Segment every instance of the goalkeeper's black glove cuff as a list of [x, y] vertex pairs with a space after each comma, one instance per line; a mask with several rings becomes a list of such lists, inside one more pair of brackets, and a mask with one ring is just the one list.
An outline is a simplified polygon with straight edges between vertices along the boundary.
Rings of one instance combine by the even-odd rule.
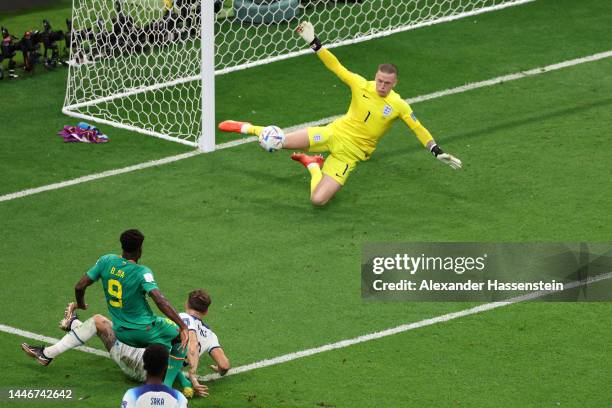
[[317, 52], [318, 51], [322, 48], [322, 44], [320, 40], [315, 36], [313, 41], [310, 43], [310, 47], [313, 51]]
[[436, 157], [444, 152], [442, 150], [437, 144], [434, 144], [431, 148], [430, 150], [432, 154]]

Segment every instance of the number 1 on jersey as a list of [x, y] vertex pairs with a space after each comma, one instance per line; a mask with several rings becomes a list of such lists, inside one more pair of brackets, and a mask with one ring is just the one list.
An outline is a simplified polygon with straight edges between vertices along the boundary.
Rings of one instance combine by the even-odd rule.
[[118, 280], [110, 279], [108, 282], [108, 291], [109, 295], [117, 299], [118, 300], [109, 300], [109, 305], [120, 308], [122, 307], [122, 285]]

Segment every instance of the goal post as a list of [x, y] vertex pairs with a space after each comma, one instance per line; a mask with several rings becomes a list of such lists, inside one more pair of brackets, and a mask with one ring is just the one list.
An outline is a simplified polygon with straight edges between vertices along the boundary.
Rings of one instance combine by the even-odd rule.
[[214, 47], [214, 13], [211, 1], [181, 1], [181, 8], [163, 0], [73, 0], [71, 54], [63, 112], [71, 116], [117, 127], [181, 143], [207, 151], [214, 151], [214, 118]]
[[335, 47], [373, 39], [416, 28], [445, 22], [530, 2], [536, 0], [73, 0], [69, 70], [63, 112], [77, 118], [109, 125], [184, 144], [209, 152], [215, 150], [215, 76], [305, 54], [311, 52], [294, 32], [300, 20], [311, 20], [326, 45]]
[[201, 133], [198, 139], [198, 148], [205, 152], [211, 152], [215, 150], [215, 132], [216, 128], [215, 113], [215, 22], [214, 2], [204, 0], [201, 9], [201, 80], [202, 87], [201, 102]]

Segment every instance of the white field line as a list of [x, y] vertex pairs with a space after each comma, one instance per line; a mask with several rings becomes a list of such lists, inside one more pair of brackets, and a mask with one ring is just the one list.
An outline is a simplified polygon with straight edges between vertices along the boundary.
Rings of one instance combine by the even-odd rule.
[[[233, 375], [261, 368], [284, 363], [294, 360], [337, 349], [343, 348], [365, 342], [432, 325], [483, 312], [518, 303], [539, 298], [555, 292], [556, 291], [538, 291], [511, 298], [506, 301], [487, 303], [471, 308], [411, 323], [349, 339], [344, 340], [314, 348], [304, 350], [260, 361], [231, 369], [226, 375]], [[612, 271], [583, 280], [576, 281], [565, 284], [563, 291], [581, 286], [590, 284], [612, 278]], [[210, 374], [201, 377], [202, 381], [207, 381], [222, 378], [217, 374]]]
[[13, 200], [19, 198], [39, 193], [58, 189], [90, 181], [126, 173], [151, 167], [158, 166], [174, 162], [201, 154], [203, 153], [196, 150], [185, 153], [160, 159], [142, 163], [118, 169], [101, 172], [65, 181], [25, 190], [0, 196], [0, 202]]
[[[457, 94], [506, 82], [533, 76], [585, 63], [592, 62], [612, 57], [612, 50], [603, 52], [542, 67], [472, 83], [428, 94], [406, 99], [408, 103], [414, 104], [450, 95]], [[121, 168], [98, 173], [48, 185], [7, 194], [0, 196], [0, 202], [12, 200], [47, 191], [54, 190], [94, 180], [144, 169], [169, 163], [195, 156], [204, 153], [197, 150], [191, 152]], [[316, 126], [328, 123], [342, 116], [338, 115], [285, 128], [286, 133], [305, 127]], [[216, 149], [220, 150], [255, 141], [256, 137], [248, 137], [216, 145]]]
[[[58, 343], [59, 339], [54, 338], [41, 335], [9, 326], [0, 324], [0, 331], [35, 340], [45, 342], [51, 344]], [[85, 346], [80, 346], [75, 349], [88, 353], [93, 354], [104, 357], [110, 357], [108, 352]]]
[[[233, 375], [250, 371], [257, 369], [280, 364], [321, 353], [354, 345], [386, 337], [439, 323], [450, 321], [459, 318], [484, 312], [522, 302], [539, 298], [557, 292], [555, 291], [537, 291], [511, 298], [505, 301], [487, 303], [474, 307], [419, 321], [356, 337], [317, 347], [283, 355], [230, 369], [226, 375]], [[9, 326], [0, 324], [0, 331], [48, 343], [55, 343], [59, 340]], [[564, 284], [563, 291], [598, 282], [612, 278], [612, 271], [592, 277]], [[105, 357], [109, 357], [108, 353], [88, 347], [80, 346], [77, 350]], [[208, 381], [222, 378], [217, 374], [211, 374], [197, 377], [202, 381]]]

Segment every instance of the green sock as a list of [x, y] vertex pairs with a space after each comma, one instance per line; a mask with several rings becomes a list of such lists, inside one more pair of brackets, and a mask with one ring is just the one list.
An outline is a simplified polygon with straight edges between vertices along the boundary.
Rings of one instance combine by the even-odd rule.
[[180, 389], [183, 394], [186, 398], [191, 399], [193, 398], [195, 393], [193, 387], [193, 385], [189, 379], [185, 377], [183, 371], [179, 371], [178, 375], [177, 376], [177, 380], [180, 386]]
[[186, 354], [186, 350], [180, 350], [181, 343], [175, 343], [172, 347], [168, 361], [168, 369], [164, 380], [164, 384], [172, 389], [174, 383], [182, 369]]

